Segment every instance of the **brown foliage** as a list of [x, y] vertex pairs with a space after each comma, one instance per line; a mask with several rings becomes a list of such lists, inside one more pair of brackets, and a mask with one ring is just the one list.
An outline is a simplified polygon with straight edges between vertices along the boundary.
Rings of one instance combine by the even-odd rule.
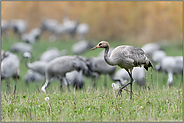
[[156, 41], [160, 39], [166, 39], [170, 40], [173, 39], [177, 39], [181, 40], [183, 35], [182, 24], [183, 13], [182, 12], [183, 8], [182, 1], [148, 1], [150, 2], [142, 1], [108, 1], [104, 2], [100, 1], [88, 1], [84, 2], [78, 1], [73, 2], [61, 1], [31, 1], [27, 2], [13, 1], [3, 1], [1, 5], [2, 5], [2, 19], [9, 20], [14, 18], [18, 18], [25, 19], [28, 23], [30, 29], [39, 26], [43, 18], [46, 17], [53, 19], [56, 19], [62, 22], [62, 18], [65, 13], [69, 14], [70, 19], [77, 19], [81, 22], [87, 22], [90, 26], [90, 31], [89, 38], [92, 39], [104, 40], [119, 39], [135, 40], [136, 41], [147, 42]]

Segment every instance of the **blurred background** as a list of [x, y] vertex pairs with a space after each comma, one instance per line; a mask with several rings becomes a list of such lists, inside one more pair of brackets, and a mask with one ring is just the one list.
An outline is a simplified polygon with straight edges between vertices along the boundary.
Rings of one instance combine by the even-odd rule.
[[183, 35], [182, 31], [183, 25], [182, 21], [183, 15], [183, 6], [182, 1], [153, 1], [145, 2], [137, 1], [139, 2], [131, 1], [108, 1], [104, 2], [94, 1], [88, 1], [82, 2], [78, 1], [74, 2], [60, 1], [56, 1], [52, 2], [48, 1], [22, 1], [1, 1], [1, 19], [4, 20], [10, 21], [13, 19], [23, 19], [28, 23], [28, 27], [26, 31], [30, 30], [34, 27], [40, 27], [41, 23], [44, 18], [54, 19], [62, 23], [64, 15], [66, 15], [72, 20], [77, 20], [81, 23], [87, 23], [90, 28], [90, 33], [87, 35], [88, 39], [101, 40], [114, 40], [123, 39], [131, 41], [142, 42], [153, 42], [157, 41], [161, 39], [168, 40], [174, 40], [176, 39], [181, 41]]
[[[110, 72], [108, 73], [103, 65], [107, 65], [103, 58], [104, 49], [91, 50], [100, 40], [107, 40], [110, 45], [110, 50], [120, 45], [132, 45], [143, 49], [147, 54], [152, 62], [154, 67], [153, 74], [150, 70], [147, 72], [143, 72], [141, 82], [145, 83], [146, 79], [146, 86], [161, 88], [168, 85], [170, 86], [181, 87], [183, 80], [183, 1], [123, 1], [81, 1], [70, 2], [64, 1], [2, 1], [1, 4], [1, 80], [3, 80], [1, 84], [2, 92], [8, 89], [12, 91], [15, 82], [9, 79], [19, 79], [17, 83], [17, 89], [20, 92], [26, 92], [27, 88], [31, 92], [39, 91], [39, 90], [45, 81], [45, 75], [41, 76], [37, 74], [43, 74], [45, 68], [43, 66], [43, 73], [40, 72], [32, 68], [27, 65], [29, 59], [31, 64], [37, 63], [42, 65], [44, 60], [46, 63], [57, 57], [67, 55], [77, 55], [84, 58], [89, 64], [89, 71], [92, 70], [91, 75], [82, 75], [82, 80], [78, 82], [85, 83], [85, 89], [93, 85], [94, 79], [98, 80], [97, 87], [104, 88], [102, 87], [112, 88], [111, 86], [112, 82]], [[60, 86], [57, 79], [56, 83], [50, 83], [56, 86], [50, 86], [50, 93]], [[14, 63], [16, 72], [14, 74], [10, 68]], [[104, 64], [99, 66], [99, 62], [92, 59], [100, 59]], [[118, 69], [113, 71], [113, 75], [118, 73], [119, 67], [116, 68]], [[108, 79], [100, 76], [105, 76], [109, 74]], [[104, 84], [106, 80], [110, 81], [105, 86]], [[95, 71], [95, 67], [95, 65], [99, 69]], [[37, 89], [34, 83], [38, 84]], [[124, 79], [120, 75], [120, 79]]]

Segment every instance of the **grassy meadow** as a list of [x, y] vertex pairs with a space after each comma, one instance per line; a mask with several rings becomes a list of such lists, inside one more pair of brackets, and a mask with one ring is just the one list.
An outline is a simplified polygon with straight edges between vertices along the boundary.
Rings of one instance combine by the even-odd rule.
[[[11, 92], [9, 95], [6, 91], [6, 80], [1, 81], [1, 121], [4, 122], [72, 122], [145, 122], [151, 121], [156, 122], [169, 122], [167, 121], [179, 122], [183, 121], [183, 81], [181, 75], [174, 76], [174, 83], [173, 87], [168, 87], [167, 82], [167, 74], [149, 69], [146, 75], [147, 87], [146, 89], [140, 88], [135, 82], [133, 85], [133, 100], [131, 100], [128, 91], [122, 91], [122, 96], [116, 97], [117, 91], [114, 91], [111, 86], [112, 81], [108, 78], [107, 88], [104, 88], [104, 77], [101, 75], [98, 81], [96, 89], [92, 88], [92, 84], [90, 79], [86, 77], [85, 82], [84, 89], [80, 90], [76, 90], [71, 86], [70, 88], [71, 92], [68, 92], [66, 86], [61, 93], [59, 89], [59, 81], [53, 81], [47, 89], [47, 94], [43, 94], [39, 92], [35, 84], [36, 83], [31, 83], [27, 86], [24, 81], [24, 76], [28, 70], [25, 64], [25, 59], [22, 58], [22, 55], [17, 53], [20, 59], [20, 74], [21, 78], [17, 81], [17, 87], [15, 95], [12, 94], [14, 89], [14, 80], [10, 79], [11, 88]], [[51, 43], [47, 40], [41, 39], [40, 41], [33, 45], [33, 49], [31, 62], [37, 60], [41, 54], [43, 52], [49, 47], [56, 47], [61, 50], [63, 49], [67, 49], [69, 55], [72, 55], [71, 46], [77, 41], [73, 40], [68, 40], [64, 39]], [[162, 46], [167, 55], [176, 56], [183, 55], [183, 42], [175, 41], [171, 41], [169, 44]], [[9, 38], [7, 39], [2, 39], [1, 44], [1, 49], [5, 50], [9, 50], [12, 44], [19, 41], [15, 38]], [[129, 45], [133, 45], [140, 48], [144, 44], [139, 44], [135, 42], [117, 41], [109, 41], [111, 47], [114, 47], [125, 44]], [[88, 51], [83, 55], [87, 57], [97, 56], [100, 51], [105, 49], [98, 49], [93, 51]], [[38, 87], [41, 88], [41, 87], [44, 82], [38, 83]], [[45, 100], [46, 97], [50, 97], [48, 101]], [[99, 41], [94, 41], [95, 46]]]

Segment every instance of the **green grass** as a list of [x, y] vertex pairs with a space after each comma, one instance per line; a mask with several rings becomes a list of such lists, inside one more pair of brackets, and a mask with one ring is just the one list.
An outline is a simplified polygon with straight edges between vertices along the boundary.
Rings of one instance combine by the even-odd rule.
[[[133, 100], [129, 100], [130, 96], [128, 92], [122, 90], [122, 96], [116, 98], [116, 93], [111, 87], [112, 82], [108, 76], [107, 89], [104, 88], [104, 77], [101, 75], [97, 83], [97, 89], [90, 88], [92, 84], [90, 79], [88, 78], [85, 79], [85, 86], [83, 90], [75, 90], [70, 86], [71, 92], [68, 92], [66, 87], [64, 87], [62, 92], [59, 91], [59, 85], [60, 85], [58, 81], [53, 81], [47, 89], [48, 95], [39, 93], [36, 87], [35, 83], [30, 83], [27, 87], [23, 79], [23, 78], [27, 71], [28, 70], [25, 65], [25, 61], [26, 60], [22, 59], [20, 65], [20, 73], [21, 77], [19, 81], [18, 79], [16, 94], [14, 95], [12, 94], [14, 85], [14, 80], [11, 80], [11, 94], [6, 94], [6, 85], [4, 79], [1, 83], [1, 122], [12, 122], [16, 121], [23, 122], [46, 122], [50, 121], [55, 122], [119, 122], [141, 121], [143, 122], [154, 121], [154, 122], [161, 121], [170, 121], [179, 122], [183, 121], [183, 88], [182, 77], [179, 75], [174, 77], [174, 83], [173, 87], [168, 88], [167, 81], [167, 75], [164, 73], [157, 73], [156, 71], [149, 69], [146, 75], [147, 87], [146, 89], [141, 88], [134, 83], [133, 86], [133, 92], [138, 95], [133, 95]], [[30, 61], [32, 62], [38, 59], [42, 52], [46, 50], [48, 46], [49, 47], [56, 47], [61, 50], [64, 49], [68, 49], [70, 55], [72, 56], [71, 47], [75, 42], [75, 40], [71, 41], [65, 40], [59, 40], [53, 43], [47, 41], [43, 39], [33, 45], [33, 59]], [[174, 56], [183, 55], [182, 42], [171, 42], [171, 43], [163, 47], [167, 54]], [[10, 38], [6, 40], [3, 39], [1, 43], [1, 49], [5, 50], [9, 50], [12, 44], [17, 42], [17, 40]], [[141, 47], [143, 44], [119, 41], [110, 42], [110, 46], [115, 47], [122, 44], [135, 45], [133, 46]], [[93, 51], [88, 51], [83, 55], [87, 57], [97, 56], [99, 52], [104, 49], [98, 49]], [[45, 81], [38, 83], [39, 89]], [[50, 101], [45, 101], [45, 97], [50, 97]], [[95, 41], [94, 43], [95, 45], [99, 42]], [[21, 58], [21, 54], [16, 54]]]
[[[134, 95], [132, 100], [129, 99], [129, 94], [123, 90], [122, 97], [116, 98], [115, 94], [118, 93], [111, 90], [104, 90], [102, 91], [98, 89], [94, 90], [89, 88], [87, 91], [81, 90], [67, 92], [65, 88], [63, 93], [58, 93], [58, 91], [53, 91], [53, 93], [48, 95], [36, 93], [18, 93], [14, 99], [12, 95], [8, 95], [2, 92], [1, 103], [1, 121], [12, 122], [16, 121], [23, 122], [58, 122], [119, 122], [138, 121], [142, 122], [151, 121], [182, 121], [183, 117], [183, 107], [182, 90], [177, 88], [170, 88], [166, 87], [161, 90], [142, 90], [139, 96]], [[45, 101], [45, 97], [49, 96], [49, 101]]]

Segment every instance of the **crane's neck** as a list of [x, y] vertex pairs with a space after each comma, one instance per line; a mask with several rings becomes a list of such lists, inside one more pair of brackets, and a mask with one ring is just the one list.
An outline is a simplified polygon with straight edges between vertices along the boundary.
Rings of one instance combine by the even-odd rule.
[[29, 56], [26, 60], [26, 65], [30, 70], [31, 68], [30, 58]]
[[109, 48], [109, 44], [106, 48], [105, 46], [104, 57], [105, 61], [110, 65], [114, 66], [115, 65], [112, 59], [110, 59], [108, 54]]

